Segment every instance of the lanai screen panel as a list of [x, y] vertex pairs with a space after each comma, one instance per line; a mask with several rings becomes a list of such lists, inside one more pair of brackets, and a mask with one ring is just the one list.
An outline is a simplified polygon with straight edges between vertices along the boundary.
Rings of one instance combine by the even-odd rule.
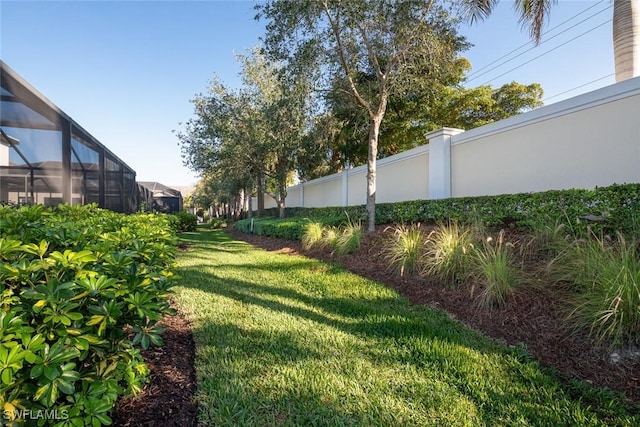
[[62, 201], [62, 134], [60, 125], [48, 119], [23, 103], [20, 99], [4, 87], [0, 104], [0, 177], [0, 201], [15, 203], [35, 203], [49, 205], [56, 205]]
[[0, 203], [56, 205], [60, 203], [79, 204], [96, 203], [100, 206], [116, 211], [129, 213], [137, 210], [138, 195], [134, 171], [68, 116], [36, 90], [0, 60]]

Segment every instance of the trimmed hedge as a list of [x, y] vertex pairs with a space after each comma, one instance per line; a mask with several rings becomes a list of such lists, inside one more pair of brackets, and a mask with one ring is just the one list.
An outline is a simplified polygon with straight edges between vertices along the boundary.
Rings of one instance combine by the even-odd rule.
[[300, 240], [304, 231], [304, 227], [308, 220], [301, 218], [291, 218], [281, 219], [266, 217], [268, 218], [257, 218], [253, 220], [253, 230], [252, 227], [252, 220], [246, 219], [235, 222], [234, 227], [243, 232], [248, 234], [252, 234], [283, 238], [291, 240]]
[[[637, 233], [640, 228], [640, 184], [636, 183], [594, 188], [590, 190], [585, 189], [553, 190], [544, 192], [441, 199], [437, 200], [422, 200], [376, 204], [376, 224], [418, 223], [437, 223], [451, 220], [465, 222], [472, 216], [478, 217], [488, 226], [527, 228], [537, 223], [558, 220], [571, 223], [576, 232], [584, 232], [589, 225], [595, 231], [610, 232], [617, 229], [625, 234]], [[330, 225], [346, 224], [348, 220], [346, 213], [351, 220], [366, 222], [366, 209], [364, 205], [344, 207], [304, 208], [286, 208], [286, 215], [291, 220], [297, 217], [304, 217]], [[604, 221], [598, 222], [579, 220], [589, 215], [599, 217], [604, 215]], [[299, 224], [295, 232], [288, 233], [280, 229], [279, 233], [294, 236], [300, 236]], [[264, 212], [277, 217], [277, 209], [269, 209]], [[263, 227], [254, 227], [254, 233], [259, 234], [263, 231]], [[271, 224], [265, 229], [269, 230], [276, 226]], [[243, 225], [235, 226], [242, 231]]]
[[161, 345], [163, 328], [156, 325], [163, 315], [172, 313], [167, 298], [169, 290], [174, 284], [174, 264], [176, 237], [165, 214], [137, 214], [127, 216], [89, 206], [61, 206], [55, 209], [32, 205], [19, 208], [0, 206], [0, 406], [2, 410], [0, 418], [3, 422], [61, 426], [111, 425], [109, 415], [120, 395], [131, 395], [140, 391], [148, 373], [140, 352], [152, 344]]
[[186, 211], [183, 211], [175, 213], [169, 214], [168, 217], [170, 224], [172, 228], [176, 233], [183, 232], [192, 232], [196, 231], [197, 227], [197, 216]]

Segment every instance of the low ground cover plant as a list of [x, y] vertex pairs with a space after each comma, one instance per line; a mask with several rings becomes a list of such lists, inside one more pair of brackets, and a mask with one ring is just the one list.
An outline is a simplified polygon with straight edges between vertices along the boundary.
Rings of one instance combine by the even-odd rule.
[[[175, 235], [171, 230], [169, 219], [163, 214], [139, 214], [127, 216], [89, 206], [61, 206], [55, 209], [38, 206], [15, 208], [0, 206], [0, 353], [0, 407], [5, 421], [31, 424], [95, 426], [112, 424], [109, 415], [118, 396], [135, 394], [141, 390], [148, 372], [139, 351], [162, 342], [162, 329], [155, 324], [164, 315], [172, 312], [167, 299], [169, 290], [174, 284]], [[31, 417], [42, 413], [52, 415], [47, 419]]]
[[211, 229], [217, 229], [226, 228], [228, 224], [227, 220], [224, 218], [217, 217], [219, 218], [214, 217], [209, 220], [209, 224]]

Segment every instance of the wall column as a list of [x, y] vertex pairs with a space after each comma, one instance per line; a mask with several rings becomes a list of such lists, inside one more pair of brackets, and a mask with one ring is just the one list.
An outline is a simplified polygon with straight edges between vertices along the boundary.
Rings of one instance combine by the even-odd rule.
[[347, 205], [348, 207], [348, 163], [344, 168], [342, 174], [342, 206], [346, 207]]
[[451, 197], [451, 137], [465, 131], [460, 129], [450, 128], [442, 128], [425, 135], [429, 142], [429, 199], [439, 199]]
[[304, 200], [304, 191], [305, 183], [303, 182], [301, 183], [300, 184], [300, 191], [299, 202], [299, 206], [303, 208], [305, 207]]

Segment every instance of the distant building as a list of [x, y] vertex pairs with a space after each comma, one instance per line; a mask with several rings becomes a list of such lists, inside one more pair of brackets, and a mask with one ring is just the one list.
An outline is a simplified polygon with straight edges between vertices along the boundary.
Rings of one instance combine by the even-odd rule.
[[60, 203], [77, 204], [97, 203], [101, 207], [120, 212], [129, 213], [138, 211], [141, 203], [139, 187], [135, 182], [136, 172], [125, 163], [2, 61], [0, 61], [0, 203], [56, 205]]
[[157, 182], [150, 182], [142, 181], [137, 183], [151, 192], [152, 202], [152, 206], [147, 206], [146, 209], [161, 212], [170, 213], [183, 211], [183, 198], [180, 191], [166, 186]]

